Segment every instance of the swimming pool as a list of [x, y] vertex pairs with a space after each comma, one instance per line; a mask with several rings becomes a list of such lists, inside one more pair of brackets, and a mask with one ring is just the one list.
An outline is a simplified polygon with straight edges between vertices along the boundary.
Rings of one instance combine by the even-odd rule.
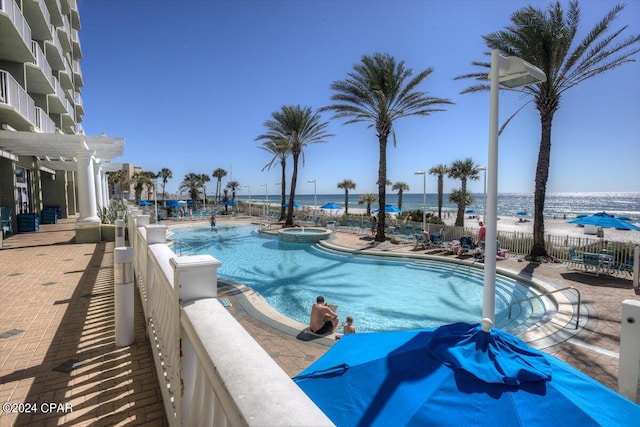
[[[350, 314], [359, 332], [384, 331], [431, 327], [460, 321], [479, 322], [482, 311], [483, 271], [464, 265], [430, 260], [359, 255], [328, 250], [313, 244], [283, 242], [278, 237], [257, 233], [254, 225], [229, 226], [220, 225], [216, 234], [207, 224], [172, 228], [170, 238], [187, 243], [199, 254], [210, 254], [222, 262], [217, 277], [241, 283], [259, 292], [271, 306], [284, 315], [307, 325], [310, 307], [318, 295], [324, 295], [327, 302], [338, 305], [341, 322]], [[510, 302], [535, 295], [528, 287], [508, 277], [498, 276], [496, 287], [496, 326], [515, 334], [527, 329], [545, 315], [544, 304], [538, 298], [514, 306], [511, 319], [507, 319]]]

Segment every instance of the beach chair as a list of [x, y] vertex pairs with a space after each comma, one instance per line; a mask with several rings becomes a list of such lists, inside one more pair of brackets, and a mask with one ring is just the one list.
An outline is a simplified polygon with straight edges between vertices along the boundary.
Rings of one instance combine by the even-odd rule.
[[13, 229], [12, 222], [13, 224], [12, 215], [12, 209], [7, 207], [0, 207], [0, 213], [2, 232], [3, 238], [8, 234], [13, 234]]
[[481, 251], [479, 247], [475, 245], [472, 238], [469, 236], [462, 236], [460, 239], [460, 245], [463, 253], [469, 253], [475, 255]]
[[625, 262], [618, 265], [616, 271], [617, 274], [622, 274], [626, 272], [630, 275], [634, 274], [633, 273], [634, 261], [634, 257], [633, 256], [629, 256]]
[[421, 246], [422, 248], [423, 249], [427, 249], [431, 248], [431, 242], [427, 239], [425, 237], [422, 233], [415, 233], [414, 236], [415, 243], [414, 250]]
[[577, 255], [575, 250], [574, 248], [570, 248], [568, 249], [569, 255], [569, 259], [567, 264], [567, 268], [568, 270], [571, 266], [575, 266], [579, 269], [583, 269], [583, 259], [582, 257]]
[[595, 253], [584, 253], [582, 257], [583, 266], [584, 268], [584, 272], [590, 274], [594, 274], [598, 277], [602, 269], [602, 264], [601, 259], [599, 254]]

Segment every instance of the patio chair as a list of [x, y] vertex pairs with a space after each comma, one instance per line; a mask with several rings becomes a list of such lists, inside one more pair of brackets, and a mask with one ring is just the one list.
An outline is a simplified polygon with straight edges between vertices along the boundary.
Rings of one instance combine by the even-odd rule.
[[599, 275], [602, 268], [602, 263], [599, 254], [595, 253], [584, 253], [582, 257], [583, 264], [584, 268], [584, 272], [587, 273], [592, 274], [592, 270], [596, 277]]
[[475, 244], [470, 236], [462, 236], [460, 239], [460, 245], [463, 253], [468, 252], [473, 252], [474, 255], [480, 252], [480, 248], [477, 246]]
[[634, 260], [634, 256], [629, 256], [625, 262], [618, 265], [616, 270], [617, 274], [621, 274], [625, 272], [626, 272], [630, 275], [633, 275]]
[[429, 249], [431, 246], [431, 242], [425, 238], [425, 236], [421, 233], [415, 233], [414, 236], [415, 243], [414, 250], [421, 246], [423, 250], [424, 249]]
[[572, 266], [577, 266], [579, 270], [583, 268], [583, 260], [582, 256], [578, 256], [574, 248], [570, 248], [568, 249], [569, 255], [569, 259], [567, 263], [567, 268], [569, 268]]
[[3, 238], [8, 234], [13, 234], [13, 231], [12, 209], [7, 207], [0, 207], [0, 213], [2, 232]]

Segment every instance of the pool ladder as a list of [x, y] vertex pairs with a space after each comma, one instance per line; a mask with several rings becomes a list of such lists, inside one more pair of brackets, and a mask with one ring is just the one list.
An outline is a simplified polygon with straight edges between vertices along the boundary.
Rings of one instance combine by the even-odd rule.
[[569, 287], [565, 287], [551, 291], [546, 292], [537, 295], [512, 302], [509, 307], [508, 315], [508, 319], [511, 319], [512, 307], [517, 304], [530, 300], [550, 295], [551, 294], [567, 290], [575, 290], [578, 296], [577, 307], [576, 325], [574, 329], [578, 329], [579, 325], [580, 314], [581, 300], [581, 295], [580, 290], [574, 287], [567, 286]]
[[[185, 242], [184, 242], [177, 240], [173, 240], [173, 245], [176, 249], [175, 253], [179, 256], [188, 255], [186, 256], [194, 255], [196, 254], [196, 250], [191, 246]], [[183, 254], [183, 249], [187, 253]]]

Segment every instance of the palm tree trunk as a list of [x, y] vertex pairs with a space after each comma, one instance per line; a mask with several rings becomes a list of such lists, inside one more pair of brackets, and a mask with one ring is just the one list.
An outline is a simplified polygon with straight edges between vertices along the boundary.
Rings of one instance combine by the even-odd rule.
[[292, 153], [293, 165], [293, 170], [291, 180], [290, 196], [289, 203], [287, 209], [287, 213], [286, 217], [285, 226], [293, 226], [293, 205], [295, 197], [295, 193], [297, 180], [298, 164], [299, 153]]
[[386, 194], [386, 151], [388, 134], [379, 133], [379, 169], [378, 182], [379, 204], [379, 211], [375, 241], [382, 242], [386, 240], [385, 232], [386, 222], [385, 214]]
[[534, 197], [534, 213], [533, 236], [533, 246], [531, 250], [530, 257], [536, 257], [547, 256], [544, 239], [544, 219], [543, 215], [546, 193], [546, 187], [548, 179], [550, 161], [551, 141], [551, 133], [553, 113], [549, 113], [545, 114], [541, 112], [541, 140], [536, 171]]
[[441, 220], [442, 219], [442, 215], [443, 195], [443, 177], [441, 174], [438, 178], [438, 216]]
[[348, 189], [345, 189], [345, 215], [349, 214], [348, 213]]
[[284, 220], [285, 216], [285, 209], [284, 205], [286, 202], [286, 176], [285, 172], [286, 168], [286, 162], [283, 160], [281, 163], [282, 167], [281, 180], [281, 211], [279, 220], [281, 221]]

